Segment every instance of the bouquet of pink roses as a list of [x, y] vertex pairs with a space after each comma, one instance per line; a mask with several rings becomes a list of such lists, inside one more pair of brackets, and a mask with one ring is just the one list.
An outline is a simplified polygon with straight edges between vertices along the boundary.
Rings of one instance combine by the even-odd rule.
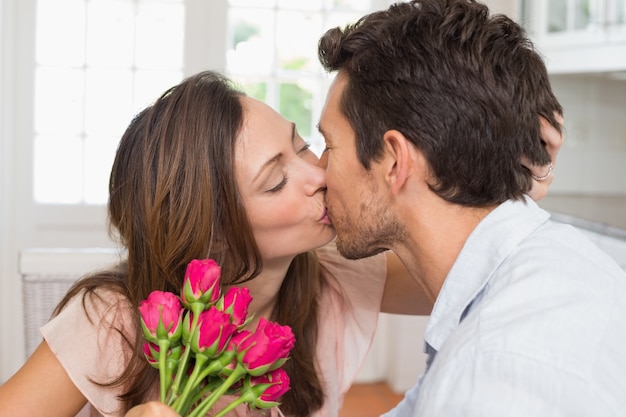
[[232, 287], [223, 295], [220, 291], [220, 267], [211, 259], [192, 261], [188, 264], [180, 297], [170, 292], [154, 291], [139, 306], [144, 337], [144, 354], [151, 365], [160, 371], [160, 401], [169, 405], [182, 416], [193, 417], [204, 417], [224, 394], [234, 395], [238, 397], [214, 415], [221, 417], [240, 404], [245, 403], [254, 408], [269, 408], [279, 405], [278, 400], [289, 388], [289, 379], [282, 367], [295, 343], [295, 339], [290, 328], [261, 318], [255, 332], [250, 332], [242, 328], [253, 318], [247, 316], [247, 309], [252, 299], [247, 288]]

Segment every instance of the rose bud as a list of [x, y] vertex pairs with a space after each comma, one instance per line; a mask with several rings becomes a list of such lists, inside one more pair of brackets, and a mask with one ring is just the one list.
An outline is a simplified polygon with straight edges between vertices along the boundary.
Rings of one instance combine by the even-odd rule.
[[213, 306], [199, 314], [198, 324], [191, 338], [191, 348], [193, 352], [203, 354], [210, 358], [214, 358], [218, 356], [225, 350], [232, 335], [235, 332], [236, 326], [230, 322], [230, 315], [219, 310]]
[[146, 300], [142, 301], [139, 306], [142, 327], [145, 338], [151, 342], [156, 343], [160, 340], [169, 340], [173, 343], [177, 343], [180, 340], [182, 331], [182, 309], [180, 301], [177, 296], [169, 292], [157, 291], [153, 291]]
[[149, 364], [153, 367], [159, 369], [159, 359], [160, 351], [159, 346], [153, 343], [149, 342], [145, 342], [143, 346], [143, 352]]
[[238, 358], [248, 373], [254, 376], [258, 376], [282, 366], [288, 358], [289, 354], [295, 343], [295, 338], [289, 326], [282, 326], [277, 323], [268, 321], [261, 316], [259, 323], [255, 332], [250, 334], [245, 334], [236, 339], [237, 344]]
[[240, 328], [246, 324], [247, 314], [248, 307], [252, 300], [248, 288], [244, 287], [230, 287], [224, 296], [222, 310], [227, 313], [230, 314], [232, 323]]
[[252, 403], [252, 405], [258, 408], [270, 408], [279, 405], [278, 401], [290, 388], [290, 380], [287, 373], [282, 368], [278, 368], [266, 374], [259, 376], [250, 378], [250, 387], [257, 395], [257, 400]]
[[213, 304], [219, 299], [220, 293], [220, 281], [221, 269], [217, 263], [211, 259], [200, 260], [194, 259], [188, 264], [184, 278], [181, 299], [184, 306], [191, 309], [191, 303]]

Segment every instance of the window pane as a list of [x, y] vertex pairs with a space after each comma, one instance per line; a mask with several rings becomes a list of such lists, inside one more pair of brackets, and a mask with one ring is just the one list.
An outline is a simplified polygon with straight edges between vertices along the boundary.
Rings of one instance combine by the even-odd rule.
[[229, 0], [229, 4], [233, 6], [245, 6], [254, 7], [271, 8], [275, 6], [277, 0]]
[[84, 79], [82, 71], [68, 68], [53, 68], [43, 67], [35, 70], [35, 102], [34, 125], [36, 133], [55, 134], [69, 134], [74, 135], [81, 134], [83, 130], [83, 111]]
[[278, 6], [283, 9], [302, 10], [319, 10], [322, 8], [323, 0], [278, 0]]
[[88, 3], [87, 47], [87, 61], [88, 65], [109, 66], [131, 66], [133, 62], [134, 18], [134, 8], [131, 0], [118, 1], [114, 0], [93, 0]]
[[233, 78], [237, 83], [237, 87], [244, 91], [248, 96], [252, 97], [261, 101], [267, 101], [267, 91], [268, 89], [267, 82], [262, 81], [258, 81], [251, 78], [245, 80], [241, 79]]
[[279, 112], [286, 118], [295, 123], [300, 135], [307, 138], [311, 136], [312, 130], [312, 108], [313, 92], [309, 82], [309, 87], [306, 86], [307, 82], [304, 79], [302, 83], [289, 82], [281, 83], [279, 87]]
[[589, 0], [578, 0], [576, 2], [574, 28], [577, 29], [585, 29], [592, 23], [593, 13]]
[[[328, 15], [324, 26], [318, 37], [318, 40], [325, 31], [331, 28], [338, 27], [343, 27], [347, 25], [356, 22], [363, 14], [363, 12], [351, 11], [339, 12], [334, 12]], [[317, 44], [314, 51], [317, 53]]]
[[371, 0], [325, 0], [327, 5], [326, 6], [334, 11], [345, 10], [351, 10], [360, 11], [358, 17], [360, 17], [367, 12], [371, 10]]
[[83, 193], [83, 143], [80, 137], [44, 136], [37, 136], [34, 142], [34, 200], [41, 203], [77, 204], [81, 202]]
[[229, 33], [228, 40], [230, 45], [227, 54], [227, 66], [230, 72], [244, 73], [259, 75], [272, 73], [274, 69], [274, 12], [260, 9], [234, 9], [229, 11]]
[[37, 4], [36, 37], [36, 60], [39, 64], [48, 65], [82, 66], [84, 62], [85, 7], [84, 2], [79, 0], [39, 0]]
[[549, 0], [548, 7], [548, 32], [561, 32], [567, 30], [568, 0]]
[[371, 8], [371, 0], [277, 0], [273, 8], [269, 8], [272, 2], [262, 2], [267, 7], [261, 8], [256, 0], [230, 0], [228, 35], [229, 47], [227, 59], [227, 72], [248, 95], [264, 101], [296, 124], [301, 135], [310, 142], [313, 150], [319, 155], [323, 147], [323, 139], [315, 127], [323, 104], [330, 76], [323, 71], [317, 56], [317, 48], [320, 36], [329, 28], [353, 23]]
[[322, 22], [320, 13], [311, 13], [285, 11], [277, 13], [276, 38], [276, 46], [278, 58], [278, 68], [291, 70], [310, 71], [318, 70], [319, 66], [317, 56], [317, 46], [322, 30]]
[[136, 52], [135, 62], [138, 68], [164, 68], [177, 69], [183, 66], [184, 22], [184, 7], [180, 1], [170, 1], [166, 3], [158, 2], [143, 2], [139, 4], [137, 17]]
[[106, 204], [108, 197], [108, 185], [109, 177], [115, 154], [120, 137], [88, 137], [85, 141], [85, 166], [84, 175], [85, 181], [84, 202], [88, 204]]
[[35, 131], [39, 136], [34, 139], [34, 157], [36, 169], [34, 177], [34, 192], [36, 201], [46, 203], [79, 204], [102, 204], [106, 202], [108, 177], [115, 150], [122, 134], [136, 113], [156, 99], [166, 89], [182, 79], [183, 71], [185, 0], [37, 0], [37, 61], [39, 65], [35, 69]]
[[86, 75], [85, 132], [89, 135], [121, 135], [133, 114], [132, 104], [133, 100], [133, 74], [131, 70], [99, 69], [87, 69]]
[[[134, 96], [132, 110], [133, 115], [137, 113], [147, 106], [154, 102], [164, 91], [182, 80], [183, 74], [181, 70], [138, 70], [135, 74], [135, 81]], [[127, 122], [131, 122], [129, 118]]]

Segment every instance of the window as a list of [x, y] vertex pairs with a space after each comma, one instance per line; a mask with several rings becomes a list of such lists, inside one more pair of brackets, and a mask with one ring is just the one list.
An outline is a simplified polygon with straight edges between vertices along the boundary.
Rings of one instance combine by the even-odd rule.
[[220, 70], [235, 80], [249, 95], [263, 100], [298, 125], [299, 132], [319, 154], [324, 142], [315, 127], [331, 77], [323, 72], [317, 58], [317, 40], [327, 28], [352, 22], [370, 10], [386, 7], [389, 0], [9, 0], [25, 10], [17, 31], [22, 38], [35, 35], [31, 45], [21, 51], [18, 67], [23, 75], [16, 91], [19, 100], [16, 126], [21, 162], [17, 175], [23, 183], [19, 188], [19, 227], [29, 231], [23, 245], [48, 247], [65, 246], [73, 247], [107, 245], [105, 207], [108, 189], [108, 176], [119, 139], [133, 116], [165, 90], [187, 75], [206, 69]]
[[38, 203], [79, 204], [106, 204], [108, 175], [118, 141], [132, 116], [156, 97], [158, 93], [181, 79], [183, 63], [184, 5], [182, 0], [37, 0], [33, 157], [34, 161], [33, 188], [34, 200]]
[[366, 0], [229, 0], [227, 47], [227, 73], [251, 96], [264, 101], [288, 119], [296, 123], [300, 135], [310, 142], [313, 150], [319, 154], [323, 148], [323, 140], [315, 127], [324, 101], [330, 78], [322, 70], [317, 57], [317, 43], [321, 35], [330, 28], [353, 22], [373, 8], [373, 1]]

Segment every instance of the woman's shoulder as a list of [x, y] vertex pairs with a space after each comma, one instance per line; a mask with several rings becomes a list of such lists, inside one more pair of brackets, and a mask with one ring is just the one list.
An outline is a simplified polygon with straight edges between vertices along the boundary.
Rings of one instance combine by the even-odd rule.
[[48, 345], [76, 386], [92, 405], [103, 415], [116, 415], [123, 406], [116, 397], [123, 393], [123, 387], [105, 385], [115, 380], [121, 375], [132, 355], [133, 349], [129, 346], [135, 339], [137, 313], [126, 296], [114, 286], [90, 284], [86, 286], [77, 286], [60, 308], [57, 315], [41, 328], [41, 332]]
[[79, 331], [85, 336], [106, 333], [113, 329], [121, 334], [131, 335], [134, 331], [134, 321], [137, 314], [131, 303], [120, 286], [105, 282], [99, 283], [97, 276], [93, 275], [78, 281], [61, 302], [50, 320], [41, 330], [45, 337], [52, 339], [59, 336], [63, 340], [69, 340], [62, 336], [67, 327], [75, 329], [74, 333], [80, 337]]

